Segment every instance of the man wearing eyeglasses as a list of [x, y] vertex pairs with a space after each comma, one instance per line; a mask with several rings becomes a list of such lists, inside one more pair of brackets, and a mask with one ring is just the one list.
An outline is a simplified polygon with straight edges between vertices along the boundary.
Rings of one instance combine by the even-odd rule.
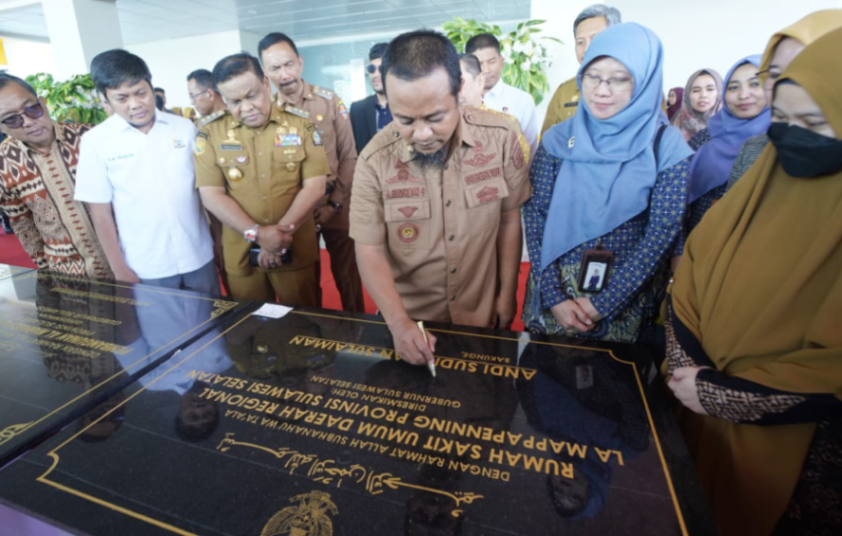
[[[316, 207], [314, 214], [317, 233], [321, 234], [330, 257], [331, 268], [341, 299], [343, 310], [351, 312], [364, 312], [362, 285], [354, 251], [354, 242], [350, 239], [348, 214], [350, 202], [351, 188], [357, 156], [349, 114], [342, 100], [333, 92], [307, 83], [302, 76], [304, 62], [292, 40], [283, 33], [275, 32], [265, 36], [258, 45], [258, 54], [266, 74], [278, 90], [275, 96], [277, 105], [290, 105], [304, 111], [316, 128], [316, 133], [322, 142], [331, 171], [326, 194]], [[315, 266], [320, 280], [320, 262]]]
[[[595, 36], [609, 27], [622, 22], [621, 13], [615, 8], [602, 4], [596, 4], [586, 8], [575, 18], [574, 25], [575, 52], [580, 65], [589, 46]], [[555, 92], [548, 107], [546, 116], [541, 130], [542, 134], [555, 125], [573, 117], [579, 104], [580, 95], [577, 78], [573, 77], [560, 85]]]
[[[227, 113], [227, 108], [213, 79], [213, 74], [205, 69], [199, 69], [190, 73], [187, 78], [188, 86], [188, 94], [191, 102], [200, 116], [194, 122], [198, 130], [203, 127], [223, 116]], [[223, 288], [228, 296], [230, 294], [227, 273], [225, 269], [222, 248], [222, 223], [208, 211], [207, 214], [214, 245], [214, 261], [222, 282]]]
[[204, 126], [224, 114], [226, 110], [225, 104], [213, 80], [213, 75], [209, 70], [203, 69], [199, 69], [190, 73], [187, 78], [188, 86], [188, 94], [191, 102], [201, 117], [195, 121], [198, 127]]
[[81, 136], [90, 129], [90, 124], [54, 123], [47, 114], [45, 101], [22, 79], [0, 72], [0, 130], [10, 138], [0, 146], [0, 205], [8, 215], [15, 234], [38, 268], [62, 274], [98, 279], [114, 279], [108, 262], [98, 240], [89, 214], [84, 205], [74, 200], [75, 180]]
[[362, 151], [372, 138], [393, 120], [385, 92], [380, 69], [382, 58], [388, 47], [388, 43], [377, 43], [369, 51], [369, 64], [366, 68], [370, 84], [374, 94], [362, 100], [352, 103], [350, 110], [350, 115], [358, 154]]

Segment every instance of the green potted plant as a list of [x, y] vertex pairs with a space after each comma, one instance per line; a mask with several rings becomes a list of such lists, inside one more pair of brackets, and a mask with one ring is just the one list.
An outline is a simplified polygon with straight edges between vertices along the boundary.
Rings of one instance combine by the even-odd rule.
[[538, 27], [547, 21], [541, 20], [532, 20], [519, 23], [514, 31], [506, 33], [497, 25], [491, 25], [471, 19], [467, 20], [458, 17], [443, 24], [443, 30], [459, 51], [463, 51], [468, 40], [477, 34], [490, 33], [500, 41], [502, 54], [505, 64], [502, 76], [504, 81], [508, 84], [521, 89], [533, 96], [536, 104], [540, 104], [549, 88], [545, 70], [551, 63], [551, 59], [542, 41], [547, 40], [563, 43], [556, 38], [538, 35], [542, 30]]
[[34, 88], [37, 94], [45, 99], [51, 117], [58, 122], [70, 122], [96, 124], [100, 123], [108, 117], [97, 96], [94, 85], [89, 74], [77, 75], [63, 82], [56, 82], [51, 74], [39, 73], [28, 77], [25, 79]]

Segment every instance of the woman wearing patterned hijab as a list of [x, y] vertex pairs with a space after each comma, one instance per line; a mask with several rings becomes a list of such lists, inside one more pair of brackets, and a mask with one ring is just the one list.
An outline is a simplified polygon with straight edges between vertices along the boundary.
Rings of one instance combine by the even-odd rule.
[[686, 201], [687, 159], [692, 153], [677, 128], [668, 127], [661, 105], [663, 92], [662, 77], [663, 48], [656, 34], [639, 24], [627, 23], [610, 27], [597, 35], [590, 46], [577, 76], [582, 98], [579, 112], [572, 118], [546, 131], [530, 173], [534, 196], [524, 207], [527, 243], [532, 264], [523, 321], [531, 330], [615, 341], [635, 341], [654, 308], [662, 271], [680, 235]]
[[666, 323], [667, 355], [664, 372], [671, 376], [669, 386], [682, 406], [679, 420], [718, 525], [724, 535], [842, 534], [842, 276], [842, 100], [838, 89], [842, 86], [842, 28], [818, 39], [793, 60], [774, 87], [771, 143], [737, 185], [715, 205], [687, 240], [684, 257], [675, 275]]
[[[678, 127], [681, 131], [685, 140], [689, 140], [698, 132], [706, 128], [709, 118], [720, 110], [722, 101], [722, 79], [718, 72], [712, 69], [703, 69], [696, 72], [689, 78], [683, 94], [681, 109], [672, 117], [671, 124]], [[693, 150], [698, 148], [691, 145]]]

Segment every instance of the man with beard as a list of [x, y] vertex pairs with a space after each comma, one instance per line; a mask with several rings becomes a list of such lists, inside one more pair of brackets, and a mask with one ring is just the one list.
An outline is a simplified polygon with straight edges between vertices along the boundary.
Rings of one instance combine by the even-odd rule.
[[371, 86], [374, 94], [362, 100], [352, 103], [350, 110], [350, 115], [358, 154], [360, 154], [373, 137], [392, 121], [392, 117], [384, 89], [382, 76], [379, 68], [389, 43], [377, 43], [369, 50], [369, 64], [366, 68]]
[[375, 136], [358, 159], [351, 210], [351, 236], [356, 242], [357, 259], [362, 278], [392, 333], [397, 354], [412, 364], [432, 363], [435, 337], [427, 339], [413, 320], [425, 320], [483, 327], [508, 328], [515, 316], [517, 279], [521, 253], [520, 207], [529, 197], [528, 169], [517, 134], [505, 118], [472, 108], [460, 110], [458, 98], [461, 85], [459, 57], [452, 43], [436, 31], [418, 31], [400, 35], [388, 46], [381, 68], [394, 122]]

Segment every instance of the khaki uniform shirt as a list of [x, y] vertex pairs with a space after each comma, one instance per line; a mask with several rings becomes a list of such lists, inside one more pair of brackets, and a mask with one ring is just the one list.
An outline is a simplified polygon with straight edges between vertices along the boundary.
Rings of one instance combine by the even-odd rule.
[[[325, 153], [310, 121], [305, 118], [306, 113], [290, 106], [279, 107], [273, 104], [269, 121], [262, 127], [253, 129], [241, 124], [227, 114], [203, 126], [197, 136], [195, 150], [196, 188], [207, 186], [225, 187], [229, 195], [260, 225], [277, 224], [286, 213], [307, 178], [330, 174]], [[269, 272], [299, 270], [318, 262], [319, 254], [313, 218], [309, 216], [293, 235], [293, 263], [270, 270]], [[229, 275], [249, 276], [253, 270], [249, 263], [248, 251], [253, 246], [239, 233], [225, 225], [222, 236], [224, 264]]]
[[366, 147], [357, 163], [350, 213], [350, 236], [361, 244], [384, 246], [401, 300], [409, 315], [414, 319], [446, 322], [474, 326], [487, 326], [492, 316], [498, 281], [498, 266], [496, 240], [502, 212], [518, 209], [530, 196], [529, 171], [517, 134], [505, 118], [466, 106], [456, 132], [452, 154], [445, 166], [422, 168], [415, 160], [416, 154], [400, 137], [394, 126], [385, 127]]
[[300, 102], [293, 102], [279, 91], [276, 95], [276, 104], [290, 104], [306, 112], [310, 121], [315, 125], [323, 144], [329, 166], [333, 176], [328, 180], [335, 180], [336, 190], [329, 196], [332, 201], [343, 204], [347, 209], [357, 156], [356, 147], [348, 111], [340, 98], [333, 92], [317, 86], [312, 86], [302, 80], [304, 88]]
[[506, 113], [490, 109], [483, 102], [480, 107], [480, 110], [488, 112], [506, 118], [512, 128], [516, 132], [522, 149], [524, 154], [524, 160], [527, 165], [529, 164], [531, 155], [530, 152], [530, 146], [523, 133], [519, 122], [516, 117]]
[[575, 76], [561, 84], [555, 92], [549, 105], [543, 126], [541, 131], [542, 135], [550, 128], [556, 124], [560, 123], [574, 116], [579, 105], [580, 95]]

